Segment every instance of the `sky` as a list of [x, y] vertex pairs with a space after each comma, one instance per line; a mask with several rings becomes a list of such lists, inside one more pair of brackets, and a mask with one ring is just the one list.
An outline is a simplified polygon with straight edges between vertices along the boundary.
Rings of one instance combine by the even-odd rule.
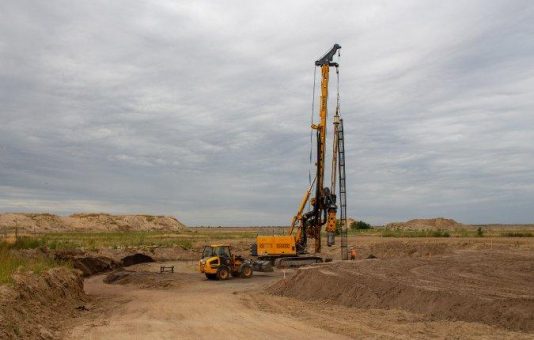
[[[66, 213], [80, 212], [139, 213], [172, 215], [188, 225], [288, 225], [308, 184], [311, 122], [315, 61], [336, 43], [342, 45], [339, 70], [340, 106], [345, 127], [348, 215], [375, 224], [429, 217], [448, 217], [464, 223], [534, 223], [534, 1], [263, 1], [39, 1], [9, 0], [0, 2], [0, 211]], [[329, 124], [335, 107], [336, 76], [332, 73]], [[317, 97], [314, 116], [317, 121]]]

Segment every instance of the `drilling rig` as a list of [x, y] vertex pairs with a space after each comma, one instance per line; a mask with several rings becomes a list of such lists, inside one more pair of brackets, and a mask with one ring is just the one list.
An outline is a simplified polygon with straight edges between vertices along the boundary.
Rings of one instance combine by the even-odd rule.
[[[327, 235], [327, 245], [332, 246], [335, 242], [336, 230], [341, 234], [341, 259], [347, 259], [347, 239], [345, 166], [343, 122], [340, 116], [339, 93], [339, 64], [333, 60], [337, 53], [339, 58], [340, 45], [335, 44], [326, 54], [315, 62], [316, 69], [320, 68], [321, 74], [319, 120], [317, 124], [312, 123], [311, 127], [316, 136], [316, 150], [315, 177], [306, 191], [293, 218], [287, 235], [257, 236], [256, 243], [251, 245], [251, 254], [261, 260], [268, 260], [278, 267], [293, 267], [324, 261], [320, 255], [321, 251], [321, 230], [324, 225]], [[333, 144], [331, 176], [330, 187], [324, 187], [326, 154], [329, 83], [331, 68], [335, 68], [338, 80], [336, 109], [333, 121]], [[336, 190], [336, 183], [339, 179], [339, 207], [341, 211], [339, 223], [337, 217], [338, 208]], [[314, 254], [308, 254], [308, 239], [314, 239]], [[303, 212], [308, 204], [309, 211]]]

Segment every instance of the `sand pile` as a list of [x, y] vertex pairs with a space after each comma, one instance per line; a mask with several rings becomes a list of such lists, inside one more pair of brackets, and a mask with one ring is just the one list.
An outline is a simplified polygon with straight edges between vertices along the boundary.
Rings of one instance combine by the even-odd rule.
[[15, 274], [15, 286], [0, 286], [0, 339], [54, 339], [60, 337], [62, 324], [67, 317], [74, 317], [80, 313], [79, 309], [88, 299], [83, 290], [83, 282], [79, 273], [65, 268], [55, 268], [39, 276], [32, 274]]
[[97, 256], [89, 254], [79, 251], [56, 251], [54, 255], [55, 260], [60, 261], [67, 261], [72, 264], [73, 268], [77, 269], [81, 271], [83, 276], [86, 277], [100, 273], [110, 271], [115, 269], [119, 267], [120, 263], [110, 258], [103, 256]]
[[103, 213], [83, 214], [75, 214], [65, 217], [49, 214], [4, 213], [6, 214], [0, 214], [0, 230], [18, 228], [21, 233], [25, 232], [78, 231], [156, 231], [176, 231], [183, 230], [186, 226], [173, 217], [165, 216], [137, 215], [112, 215]]
[[325, 264], [299, 269], [295, 275], [288, 279], [279, 281], [268, 289], [269, 293], [305, 300], [320, 301], [360, 308], [399, 309], [422, 314], [430, 320], [454, 320], [484, 323], [508, 329], [534, 332], [534, 287], [532, 283], [534, 270], [534, 253], [527, 256], [469, 251], [451, 256], [438, 256], [430, 258], [410, 258], [363, 260], [352, 262]]
[[433, 218], [429, 219], [416, 219], [410, 220], [406, 222], [395, 222], [387, 224], [385, 228], [398, 229], [426, 230], [453, 230], [453, 229], [465, 227], [465, 225], [459, 223], [452, 219], [442, 218]]
[[12, 213], [6, 213], [4, 214], [0, 214], [0, 230], [2, 227], [9, 228], [18, 227], [20, 232], [43, 232], [61, 230], [66, 230], [66, 226], [61, 217], [55, 215], [43, 213], [44, 214], [34, 214]]

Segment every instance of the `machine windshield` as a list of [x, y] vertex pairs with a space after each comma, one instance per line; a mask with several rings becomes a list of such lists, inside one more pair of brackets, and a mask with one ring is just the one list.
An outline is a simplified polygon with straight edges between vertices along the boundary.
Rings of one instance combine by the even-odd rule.
[[217, 256], [230, 257], [229, 247], [215, 247], [214, 250]]
[[202, 256], [204, 258], [212, 257], [216, 256], [223, 257], [230, 257], [230, 251], [228, 247], [212, 247], [208, 246], [204, 248]]
[[211, 247], [205, 247], [203, 252], [202, 257], [205, 258], [216, 256], [214, 253], [213, 248]]

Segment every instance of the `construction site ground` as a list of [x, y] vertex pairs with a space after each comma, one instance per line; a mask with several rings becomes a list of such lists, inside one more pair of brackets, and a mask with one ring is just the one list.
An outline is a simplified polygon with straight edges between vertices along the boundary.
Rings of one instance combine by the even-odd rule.
[[[175, 265], [175, 272], [159, 274], [160, 262], [139, 264], [122, 269], [117, 273], [97, 275], [85, 279], [85, 291], [90, 298], [85, 311], [65, 324], [64, 338], [73, 339], [168, 339], [185, 338], [202, 339], [223, 338], [282, 338], [286, 339], [335, 338], [455, 338], [534, 339], [534, 238], [396, 239], [362, 237], [349, 239], [359, 252], [357, 261], [347, 263], [335, 262], [307, 268], [255, 274], [251, 279], [233, 279], [226, 281], [210, 281], [196, 271], [194, 260], [165, 262], [166, 266]], [[335, 259], [339, 248], [324, 249]], [[242, 241], [233, 241], [239, 249]], [[372, 253], [377, 259], [366, 259]]]

